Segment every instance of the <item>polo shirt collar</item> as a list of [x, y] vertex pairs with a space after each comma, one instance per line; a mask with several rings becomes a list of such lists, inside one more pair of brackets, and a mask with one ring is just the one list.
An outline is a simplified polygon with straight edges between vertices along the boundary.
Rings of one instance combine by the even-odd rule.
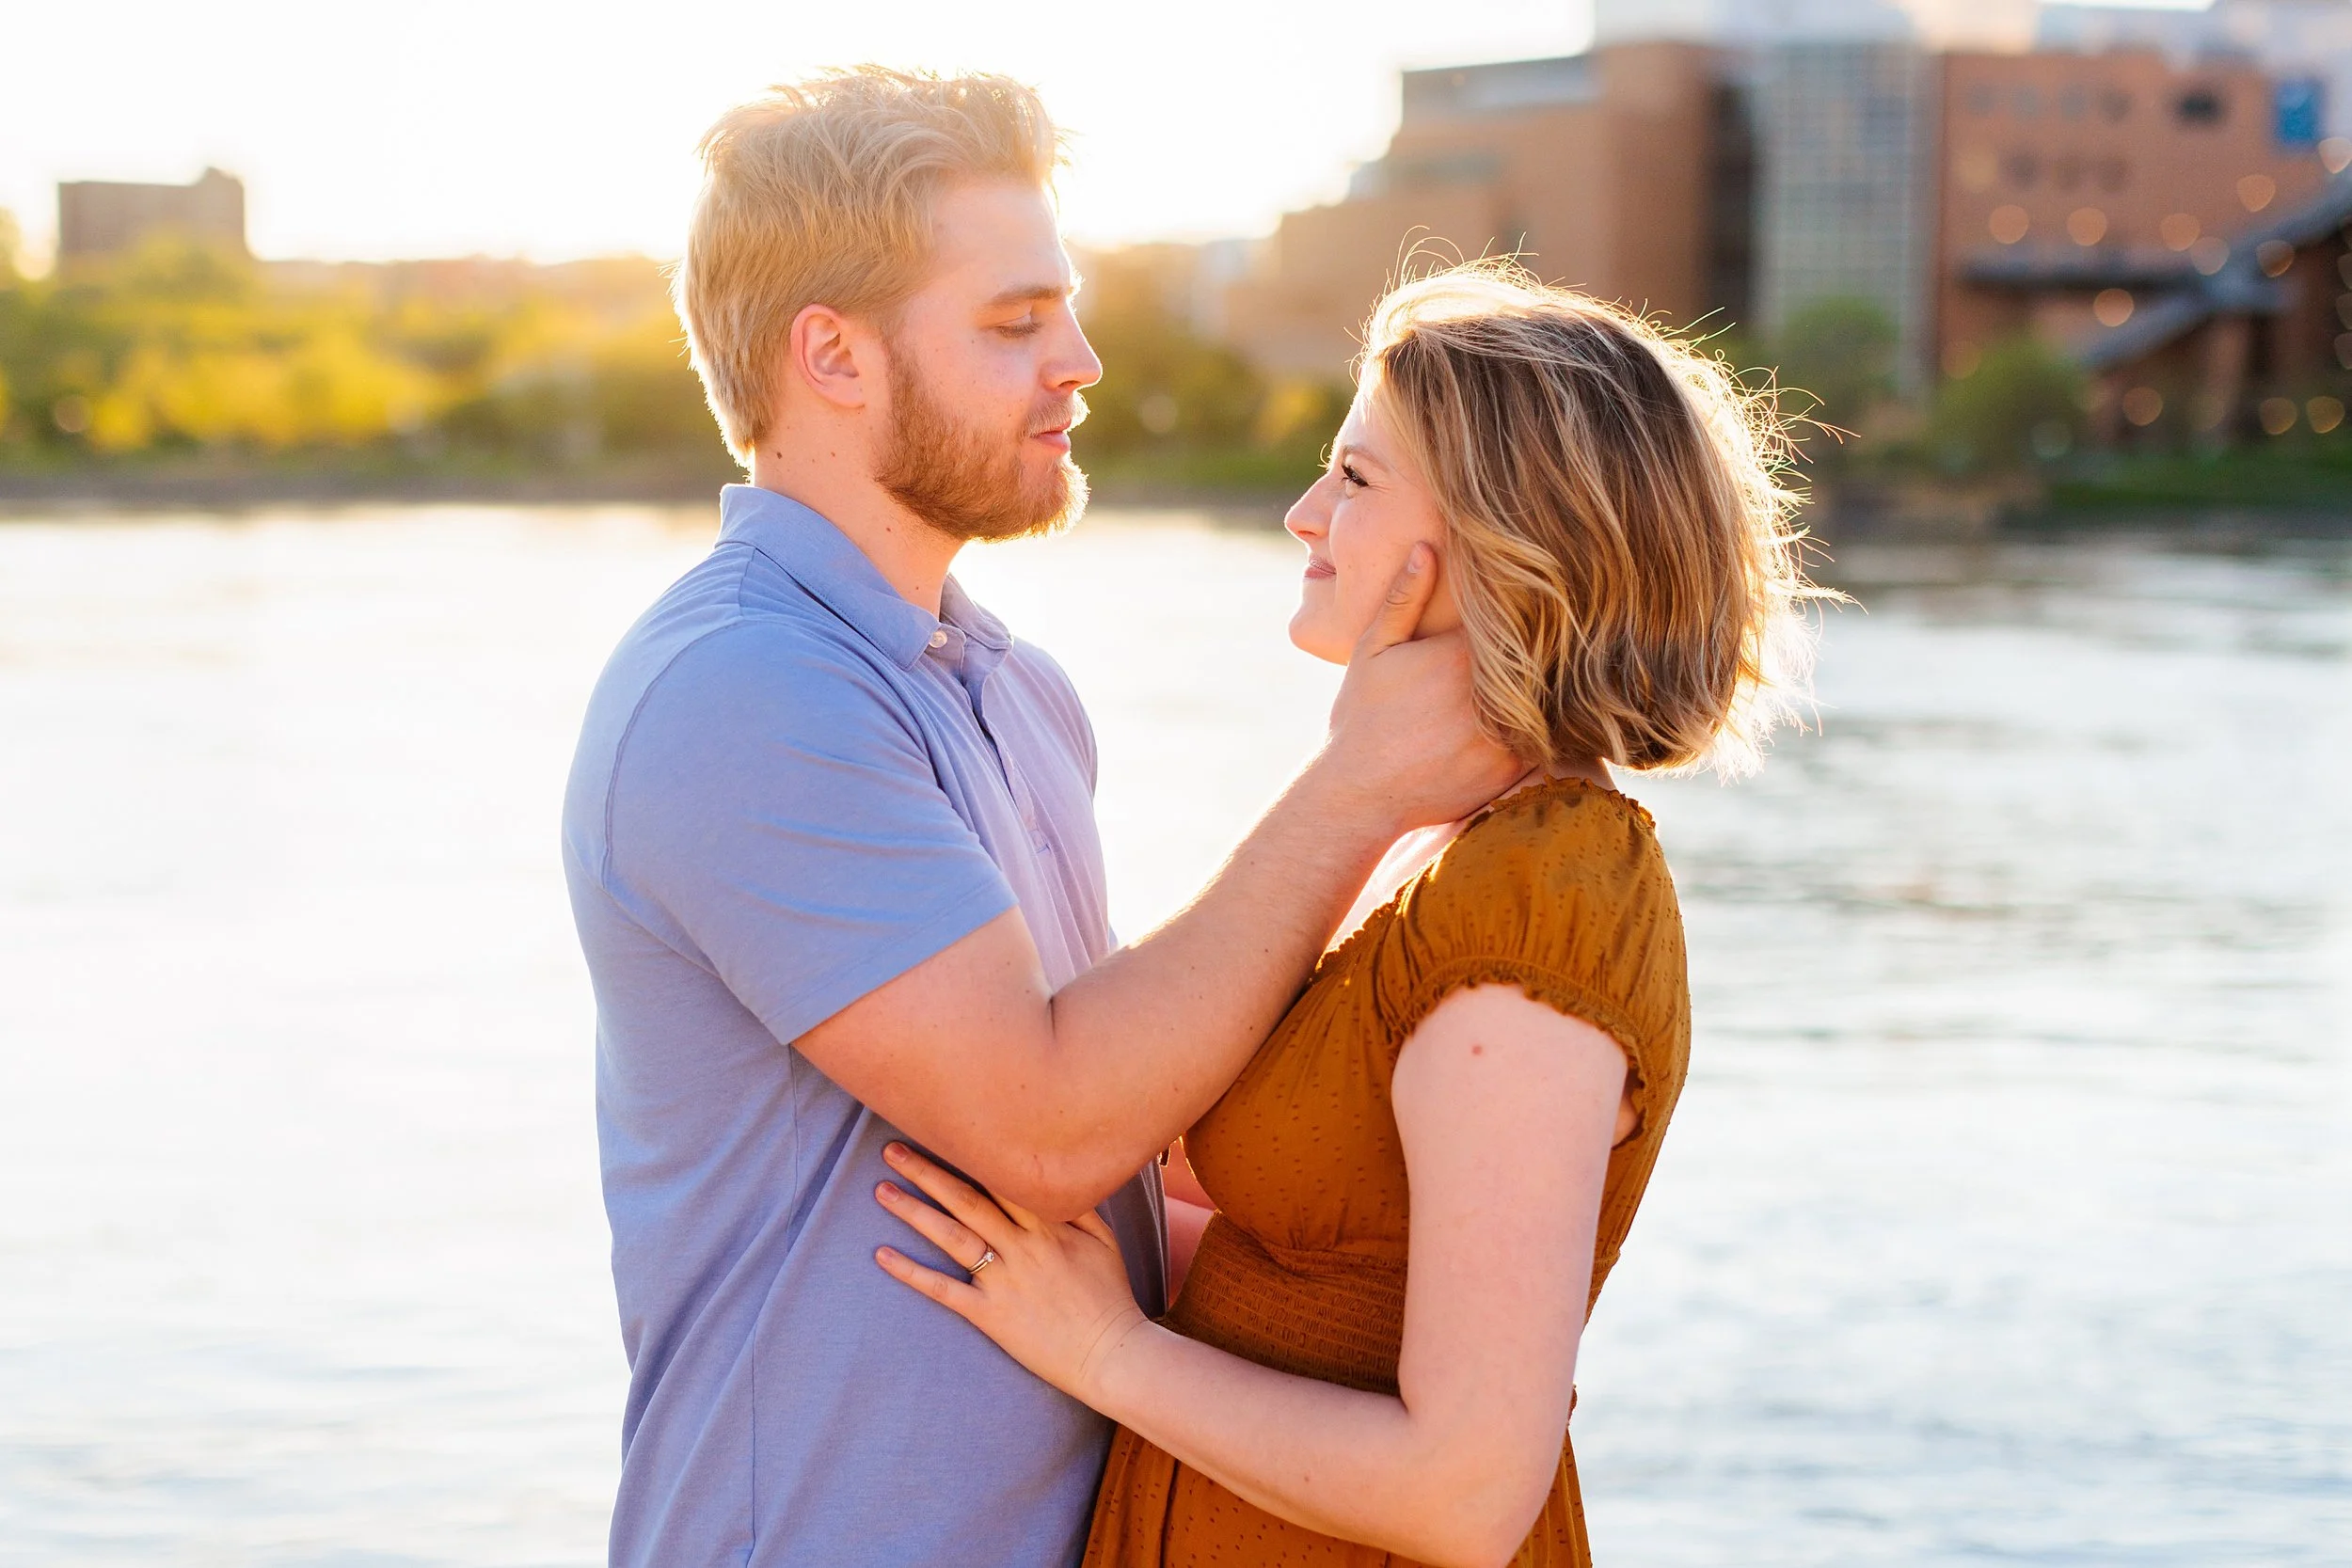
[[943, 584], [942, 602], [943, 620], [961, 629], [968, 640], [998, 656], [1011, 647], [1012, 635], [1000, 620], [972, 598], [951, 574]]
[[[820, 514], [794, 499], [754, 485], [735, 483], [722, 489], [720, 541], [745, 543], [770, 558], [809, 594], [902, 668], [912, 668], [930, 647], [941, 620], [898, 594], [861, 549]], [[971, 604], [951, 578], [947, 586], [959, 607]], [[943, 593], [943, 609], [952, 601]]]

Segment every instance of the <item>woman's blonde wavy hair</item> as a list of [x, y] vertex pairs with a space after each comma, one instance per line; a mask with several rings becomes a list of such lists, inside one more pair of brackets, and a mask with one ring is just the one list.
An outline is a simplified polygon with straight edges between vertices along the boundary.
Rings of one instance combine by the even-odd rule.
[[1470, 641], [1477, 711], [1489, 731], [1520, 756], [1548, 767], [1591, 755], [1637, 770], [1710, 766], [1725, 777], [1754, 770], [1766, 737], [1806, 701], [1814, 630], [1806, 601], [1838, 596], [1806, 582], [1793, 493], [1783, 485], [1791, 450], [1772, 393], [1746, 389], [1724, 364], [1622, 309], [1542, 283], [1510, 261], [1480, 260], [1407, 281], [1380, 301], [1368, 325], [1360, 384], [1434, 496], [1448, 529], [1446, 567]]

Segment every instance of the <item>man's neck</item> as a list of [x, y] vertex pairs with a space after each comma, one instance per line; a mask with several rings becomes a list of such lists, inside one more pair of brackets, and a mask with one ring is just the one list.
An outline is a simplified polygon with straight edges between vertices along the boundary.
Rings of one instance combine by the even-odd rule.
[[749, 478], [753, 484], [796, 500], [825, 517], [856, 546], [899, 595], [936, 616], [940, 613], [944, 583], [963, 543], [924, 523], [849, 462], [833, 455], [816, 463], [793, 457], [794, 446], [771, 440], [755, 452]]

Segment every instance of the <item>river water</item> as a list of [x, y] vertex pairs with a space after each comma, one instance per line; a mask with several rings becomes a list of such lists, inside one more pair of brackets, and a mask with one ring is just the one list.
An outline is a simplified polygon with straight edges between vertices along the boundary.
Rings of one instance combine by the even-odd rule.
[[[1786, 741], [1756, 781], [1643, 780], [1686, 901], [1697, 1011], [1694, 1072], [1653, 1191], [1587, 1339], [1576, 1433], [1599, 1560], [1619, 1565], [2352, 1564], [2352, 546], [2200, 548], [2122, 535], [1962, 549], [1852, 548], [1838, 567], [1866, 607], [1830, 619], [1819, 734]], [[89, 1564], [587, 1564], [599, 1559], [623, 1384], [596, 1180], [587, 996], [555, 864], [555, 806], [583, 693], [619, 629], [707, 544], [707, 511], [435, 509], [0, 526], [0, 1562]], [[1286, 540], [1180, 515], [1104, 514], [1069, 538], [976, 553], [966, 583], [1068, 666], [1096, 716], [1116, 918], [1132, 933], [1175, 907], [1311, 746], [1334, 680], [1282, 641], [1298, 561]]]

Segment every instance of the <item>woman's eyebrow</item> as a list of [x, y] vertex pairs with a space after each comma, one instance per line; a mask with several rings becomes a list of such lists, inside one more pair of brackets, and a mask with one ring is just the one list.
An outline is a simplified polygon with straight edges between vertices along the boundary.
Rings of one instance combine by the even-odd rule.
[[1387, 470], [1388, 465], [1377, 454], [1359, 445], [1347, 444], [1337, 448], [1333, 459], [1338, 464], [1363, 463]]

